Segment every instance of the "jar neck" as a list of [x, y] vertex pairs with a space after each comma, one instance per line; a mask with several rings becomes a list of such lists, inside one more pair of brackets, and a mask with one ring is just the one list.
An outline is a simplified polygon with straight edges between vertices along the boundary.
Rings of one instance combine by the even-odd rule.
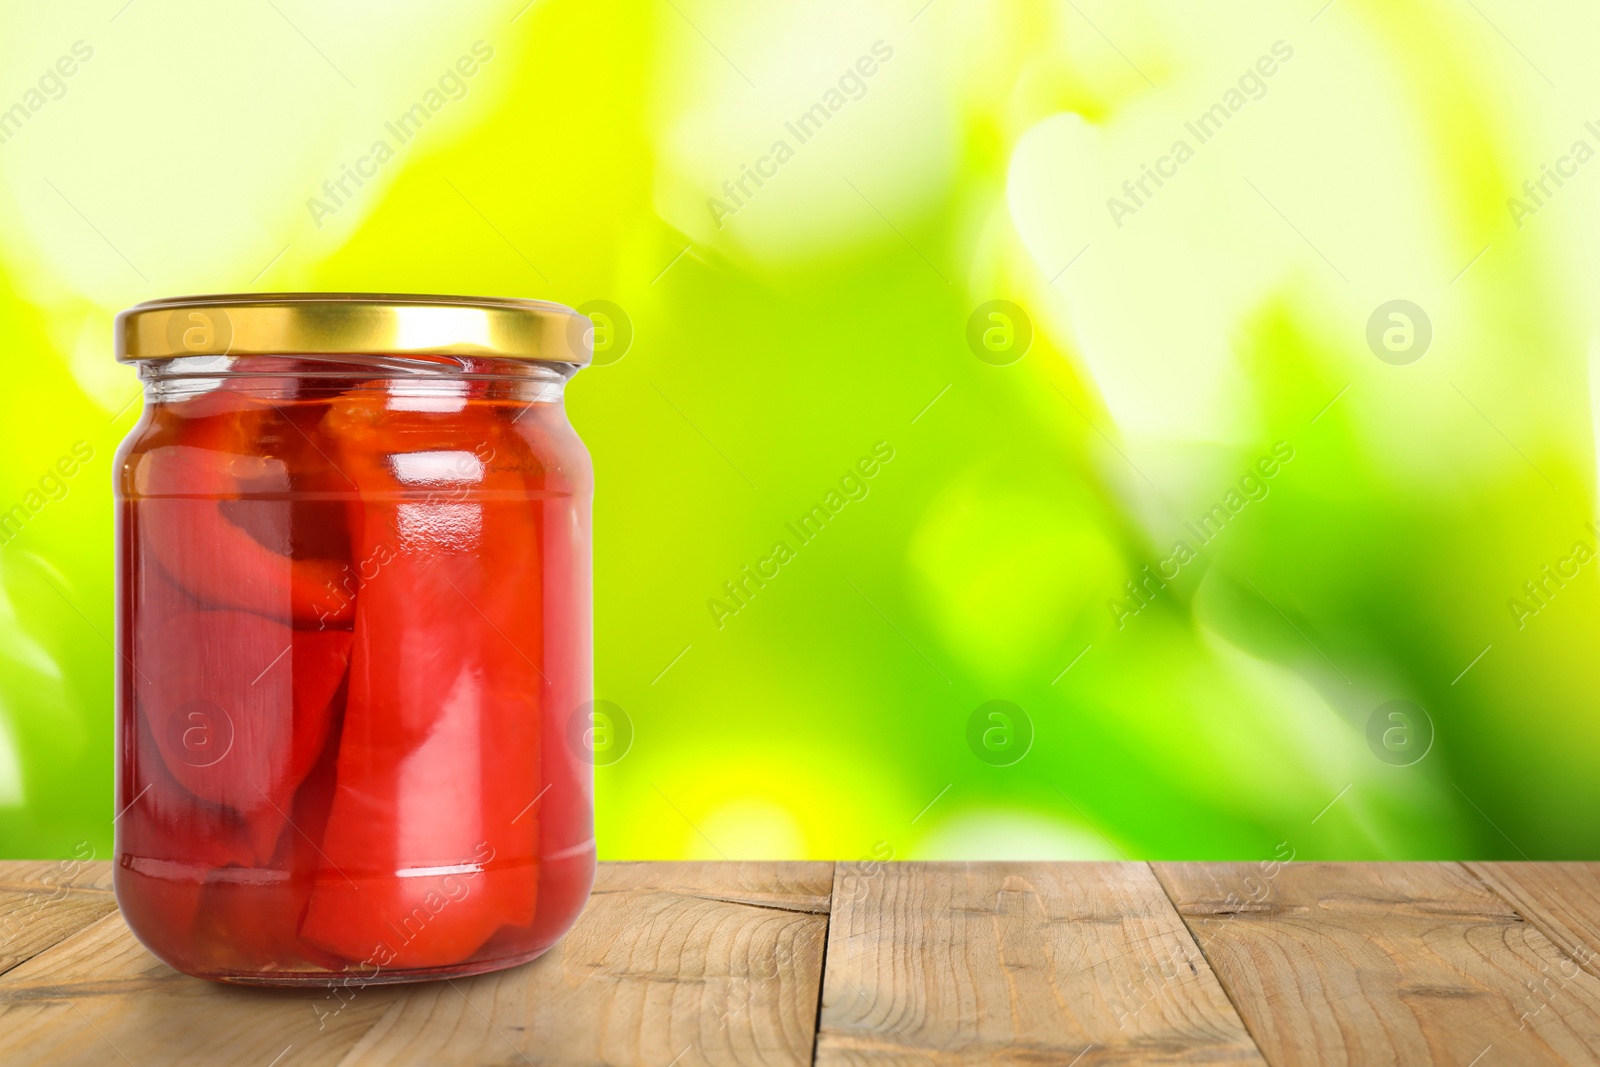
[[220, 356], [189, 356], [141, 362], [138, 367], [148, 402], [176, 402], [211, 391], [226, 383], [233, 390], [269, 399], [290, 399], [312, 393], [336, 393], [355, 386], [381, 382], [398, 395], [449, 398], [470, 389], [478, 395], [527, 403], [560, 403], [566, 382], [578, 368], [572, 365], [529, 360], [459, 356], [275, 355], [238, 357]]

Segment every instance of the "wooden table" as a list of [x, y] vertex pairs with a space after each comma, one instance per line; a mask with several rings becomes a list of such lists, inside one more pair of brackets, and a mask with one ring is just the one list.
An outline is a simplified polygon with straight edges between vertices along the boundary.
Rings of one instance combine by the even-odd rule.
[[108, 863], [0, 863], [0, 1063], [9, 1064], [461, 1064], [1067, 1064], [1453, 1064], [1462, 1067], [1600, 1062], [1600, 864], [1022, 863], [941, 864], [629, 863], [603, 864], [589, 908], [566, 940], [524, 968], [464, 980], [344, 991], [227, 988], [179, 975], [155, 960], [130, 935], [114, 908]]

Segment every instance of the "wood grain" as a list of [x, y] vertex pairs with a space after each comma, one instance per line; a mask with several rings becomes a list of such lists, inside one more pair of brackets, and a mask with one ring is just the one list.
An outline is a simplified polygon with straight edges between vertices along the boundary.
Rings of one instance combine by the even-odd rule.
[[217, 985], [180, 975], [150, 956], [112, 914], [0, 977], [0, 1061], [9, 1064], [273, 1064], [602, 1064], [733, 1063], [798, 1064], [810, 1061], [832, 874], [831, 864], [602, 864], [591, 904], [567, 938], [533, 965], [455, 982], [357, 989], [336, 995], [323, 989], [265, 990]]
[[1275, 1065], [1406, 1064], [1600, 1064], [1600, 980], [1583, 971], [1556, 992], [1544, 991], [1540, 980], [1565, 957], [1551, 941], [1463, 868], [1453, 864], [1290, 864], [1273, 865], [1270, 875], [1256, 864], [1157, 864], [1155, 869], [1266, 1057]]
[[61, 861], [0, 863], [0, 975], [116, 910], [108, 864], [71, 859]]
[[259, 990], [219, 985], [179, 974], [148, 954], [115, 912], [0, 977], [0, 1063], [108, 1067], [117, 1065], [260, 1064], [334, 1064], [379, 1017], [396, 997], [393, 986], [356, 990], [347, 1004], [323, 989]]
[[545, 1065], [841, 1064], [1421, 1064], [1600, 1063], [1600, 864], [1061, 864], [603, 863], [589, 907], [568, 936], [539, 962], [462, 981], [346, 989], [262, 990], [213, 984], [174, 973], [136, 942], [113, 907], [108, 863], [0, 863], [0, 1064], [255, 1064], [265, 1067], [415, 1063]]
[[566, 939], [531, 967], [452, 982], [411, 986], [345, 1059], [346, 1066], [410, 1062], [653, 1065], [735, 1064], [800, 1065], [811, 1062], [833, 870], [829, 863], [632, 863], [604, 865], [587, 912]]
[[1509, 902], [1525, 918], [1548, 937], [1569, 957], [1547, 981], [1561, 983], [1575, 965], [1600, 978], [1600, 863], [1468, 863], [1466, 867]]
[[837, 882], [823, 995], [817, 1064], [940, 1064], [1263, 1063], [1242, 1024], [1150, 870], [1143, 864], [984, 863], [878, 865], [869, 876]]

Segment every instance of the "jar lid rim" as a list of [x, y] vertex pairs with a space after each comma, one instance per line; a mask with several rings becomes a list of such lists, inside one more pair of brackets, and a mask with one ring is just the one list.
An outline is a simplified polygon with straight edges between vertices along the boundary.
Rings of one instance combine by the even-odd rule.
[[591, 360], [593, 325], [589, 318], [559, 303], [521, 298], [382, 293], [299, 292], [289, 293], [213, 294], [157, 299], [143, 302], [118, 314], [115, 325], [116, 359], [127, 362], [188, 356], [303, 355], [446, 355], [530, 360], [584, 366]]

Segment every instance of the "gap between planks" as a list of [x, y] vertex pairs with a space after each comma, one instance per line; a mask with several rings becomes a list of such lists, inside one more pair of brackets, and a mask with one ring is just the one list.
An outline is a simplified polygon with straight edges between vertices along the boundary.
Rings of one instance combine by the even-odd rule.
[[[1527, 1064], [1600, 1063], [1600, 984], [1593, 970], [1575, 966], [1568, 948], [1600, 928], [1600, 866], [1547, 864], [1371, 863], [1299, 863], [1263, 864], [1156, 864], [1154, 870], [1269, 1061], [1286, 1066], [1381, 1062], [1466, 1064], [1495, 1051], [1495, 1061]], [[1526, 882], [1547, 880], [1551, 898], [1540, 902]], [[1571, 937], [1555, 936], [1552, 913], [1564, 913]]]

